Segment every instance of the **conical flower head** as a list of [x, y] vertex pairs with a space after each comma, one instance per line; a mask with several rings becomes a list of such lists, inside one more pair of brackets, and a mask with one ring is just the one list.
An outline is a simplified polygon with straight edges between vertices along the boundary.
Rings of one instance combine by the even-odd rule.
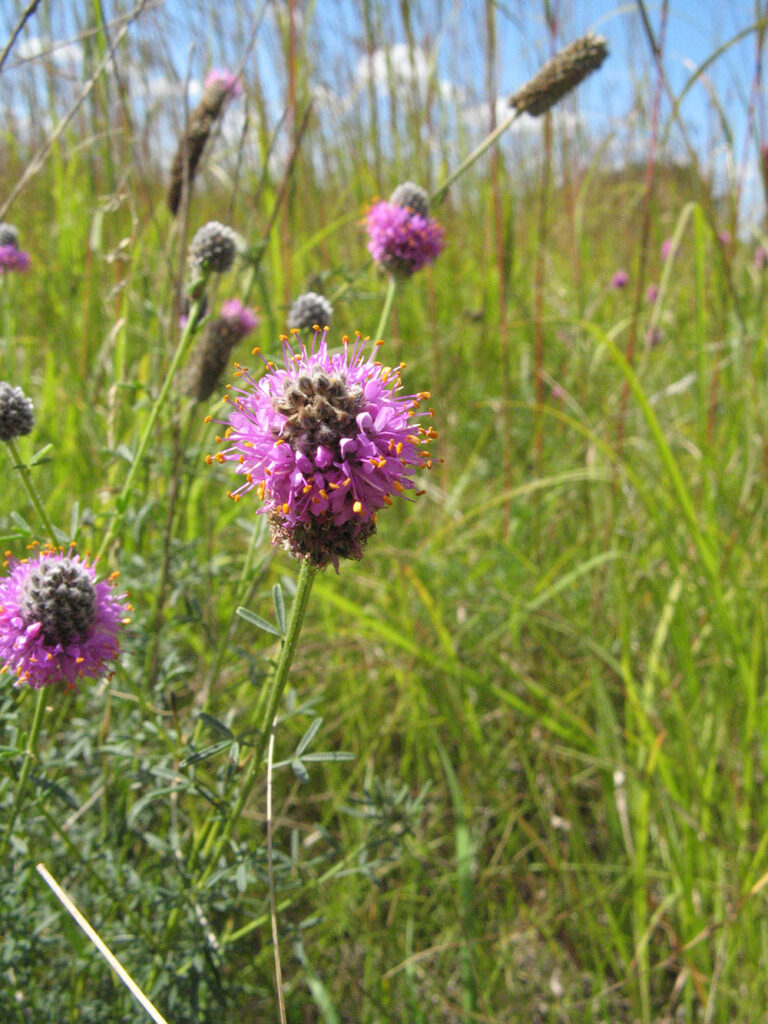
[[8, 441], [16, 437], [27, 435], [32, 431], [34, 424], [34, 410], [32, 401], [24, 393], [20, 387], [15, 387], [4, 381], [0, 381], [0, 441]]
[[18, 249], [18, 229], [13, 225], [6, 222], [0, 222], [0, 247], [7, 246], [11, 246]]
[[232, 462], [245, 481], [229, 495], [237, 500], [254, 489], [264, 503], [261, 511], [269, 515], [273, 541], [317, 566], [338, 565], [339, 558], [360, 558], [367, 538], [374, 532], [377, 511], [392, 502], [392, 496], [414, 488], [411, 477], [416, 470], [431, 463], [423, 446], [435, 435], [433, 430], [416, 425], [413, 418], [432, 414], [419, 409], [428, 393], [401, 395], [400, 367], [384, 367], [368, 349], [368, 340], [356, 334], [354, 342], [345, 337], [341, 352], [329, 352], [325, 331], [317, 332], [311, 345], [292, 349], [289, 338], [284, 338], [284, 367], [267, 363], [267, 372], [256, 381], [246, 369], [238, 369], [239, 386], [231, 388], [229, 399], [233, 407], [225, 437], [230, 446], [207, 461]]
[[185, 377], [184, 391], [198, 402], [206, 401], [214, 392], [229, 361], [233, 348], [258, 325], [258, 317], [255, 310], [246, 307], [236, 298], [222, 303], [220, 316], [206, 324], [189, 364]]
[[407, 181], [397, 186], [390, 197], [389, 202], [394, 205], [407, 208], [427, 219], [429, 210], [429, 199], [426, 190], [413, 182]]
[[287, 321], [289, 329], [310, 329], [317, 326], [321, 329], [330, 325], [333, 312], [333, 308], [331, 304], [325, 297], [318, 293], [311, 291], [297, 297], [292, 304], [288, 312]]
[[520, 113], [525, 112], [532, 116], [539, 116], [547, 111], [589, 75], [600, 67], [608, 54], [606, 39], [590, 32], [565, 47], [543, 65], [536, 75], [510, 98], [509, 104]]
[[116, 575], [98, 582], [94, 566], [74, 552], [45, 546], [28, 559], [17, 561], [9, 557], [6, 563], [10, 573], [0, 580], [0, 661], [3, 665], [2, 671], [11, 670], [17, 674], [17, 686], [25, 683], [34, 689], [60, 682], [76, 688], [78, 679], [96, 677], [104, 673], [119, 651], [118, 634], [126, 619], [125, 595], [115, 595], [112, 589]]
[[241, 94], [243, 90], [239, 78], [230, 71], [214, 69], [206, 76], [203, 94], [199, 103], [190, 114], [187, 128], [181, 135], [171, 167], [168, 201], [169, 208], [174, 215], [178, 212], [185, 183], [190, 190], [207, 141], [227, 99]]
[[216, 221], [210, 221], [198, 230], [194, 236], [190, 245], [189, 254], [191, 263], [202, 271], [209, 271], [217, 273], [224, 273], [232, 266], [237, 250], [237, 236], [231, 228]]

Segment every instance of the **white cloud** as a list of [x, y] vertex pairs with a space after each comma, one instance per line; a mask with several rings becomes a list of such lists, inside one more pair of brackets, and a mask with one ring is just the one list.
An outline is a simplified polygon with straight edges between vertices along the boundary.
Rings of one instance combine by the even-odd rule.
[[[374, 50], [372, 54], [363, 56], [357, 63], [354, 73], [354, 80], [360, 88], [372, 80], [377, 91], [386, 91], [403, 86], [417, 86], [419, 90], [425, 92], [434, 74], [434, 64], [426, 51], [419, 47], [410, 47], [403, 43], [396, 43], [391, 46]], [[446, 98], [455, 98], [458, 91], [452, 83], [442, 79], [437, 81], [438, 92]]]
[[34, 36], [20, 42], [15, 52], [18, 59], [29, 60], [43, 56], [48, 57], [58, 65], [79, 66], [83, 60], [83, 48], [81, 42], [69, 42], [53, 44], [49, 41], [38, 36]]

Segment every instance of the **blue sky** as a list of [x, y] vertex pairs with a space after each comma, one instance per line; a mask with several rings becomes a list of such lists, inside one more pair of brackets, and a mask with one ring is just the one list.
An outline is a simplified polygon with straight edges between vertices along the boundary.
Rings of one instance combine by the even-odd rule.
[[[571, 107], [595, 136], [614, 135], [619, 146], [623, 132], [634, 126], [633, 156], [640, 159], [646, 140], [636, 122], [628, 119], [638, 92], [649, 110], [655, 81], [648, 43], [635, 2], [617, 3], [606, 0], [550, 0], [558, 18], [558, 47], [590, 29], [608, 37], [610, 56], [600, 72], [584, 83]], [[702, 161], [711, 160], [721, 187], [729, 180], [742, 179], [748, 210], [761, 204], [753, 128], [751, 142], [747, 115], [755, 71], [756, 37], [754, 32], [724, 52], [691, 91], [682, 108], [688, 135]], [[204, 0], [168, 0], [146, 19], [155, 48], [163, 50], [164, 67], [146, 74], [158, 97], [175, 106], [173, 91], [188, 74], [199, 80], [210, 66], [234, 67], [261, 6], [260, 0], [211, 4]], [[418, 65], [434, 58], [436, 75], [467, 113], [487, 98], [485, 56], [485, 0], [425, 0], [411, 4]], [[677, 95], [699, 66], [725, 42], [755, 22], [757, 0], [670, 0], [664, 60], [671, 87]], [[297, 1], [297, 8], [309, 10], [312, 21], [307, 35], [318, 47], [317, 84], [340, 103], [365, 102], [360, 66], [364, 35], [361, 0], [317, 0], [314, 4]], [[550, 54], [552, 45], [543, 22], [543, 0], [497, 0], [498, 97], [506, 97], [527, 79]], [[21, 38], [15, 54], [33, 53], [35, 41], [76, 39], [78, 15], [89, 4], [44, 0]], [[275, 64], [278, 33], [272, 11], [262, 25], [249, 66], [272, 98], [276, 115], [284, 100], [284, 79]], [[380, 20], [376, 36], [389, 53], [399, 44], [401, 57], [408, 39], [397, 3], [374, 5]], [[12, 103], [17, 76], [34, 73], [31, 65], [14, 68], [11, 60], [0, 78], [0, 103]], [[0, 7], [0, 41], [5, 38], [26, 2], [2, 0]], [[758, 138], [768, 142], [768, 130], [761, 96], [754, 112]], [[112, 16], [133, 6], [132, 0], [104, 0], [105, 8]], [[661, 4], [647, 4], [654, 30], [658, 32]], [[677, 128], [670, 133], [671, 153], [683, 153]], [[665, 95], [662, 105], [662, 125], [669, 119], [670, 101]], [[732, 134], [732, 146], [727, 146], [723, 118]], [[411, 81], [421, 73], [420, 65], [410, 70]], [[132, 76], [138, 87], [141, 74]]]

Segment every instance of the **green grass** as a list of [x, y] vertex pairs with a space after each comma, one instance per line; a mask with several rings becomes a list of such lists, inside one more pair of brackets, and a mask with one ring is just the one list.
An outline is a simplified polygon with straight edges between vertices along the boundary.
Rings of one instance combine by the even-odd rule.
[[[725, 211], [694, 164], [682, 171], [660, 158], [648, 204], [643, 166], [605, 170], [596, 146], [549, 189], [544, 231], [537, 208], [545, 183], [508, 149], [462, 176], [436, 214], [447, 230], [441, 258], [398, 289], [385, 335], [387, 359], [406, 362], [405, 387], [430, 390], [439, 437], [423, 497], [384, 511], [363, 559], [317, 577], [284, 701], [275, 747], [273, 867], [288, 1022], [709, 1021], [750, 1023], [768, 1015], [765, 632], [768, 419], [764, 277], [752, 267], [752, 244], [719, 245]], [[195, 854], [234, 804], [251, 755], [258, 696], [280, 644], [235, 611], [277, 622], [275, 586], [289, 609], [298, 567], [270, 546], [254, 495], [230, 503], [231, 467], [205, 464], [223, 409], [216, 398], [188, 416], [176, 384], [162, 407], [101, 571], [118, 570], [134, 609], [113, 678], [47, 696], [40, 741], [0, 879], [0, 1001], [9, 1022], [148, 1020], [43, 884], [33, 866], [42, 860], [170, 1023], [278, 1019], [269, 913], [264, 778], [253, 791], [224, 855], [203, 874]], [[165, 169], [145, 156], [141, 102], [129, 83], [117, 131], [104, 113], [119, 83], [100, 84], [8, 213], [34, 257], [31, 273], [2, 279], [4, 377], [34, 398], [37, 426], [18, 446], [61, 538], [98, 551], [178, 342], [174, 296], [182, 241], [164, 206]], [[365, 203], [410, 177], [434, 188], [472, 146], [450, 134], [451, 106], [433, 82], [426, 109], [415, 85], [375, 111], [398, 129], [386, 160], [365, 89], [340, 128], [312, 118], [291, 171], [263, 162], [278, 122], [269, 94], [246, 65], [252, 123], [238, 167], [215, 138], [192, 197], [189, 226], [226, 219], [263, 257], [221, 281], [211, 307], [234, 295], [259, 304], [262, 321], [252, 342], [274, 355], [290, 297], [311, 287], [337, 297], [331, 335], [376, 328], [387, 284], [367, 262], [360, 222]], [[0, 696], [0, 798], [7, 820], [32, 721], [34, 695], [6, 677]], [[291, 50], [287, 25], [265, 27], [280, 90], [293, 72], [298, 124], [323, 55], [311, 49], [311, 11]], [[43, 530], [7, 457], [0, 517], [4, 547], [18, 556]], [[3, 135], [0, 198], [10, 193], [32, 156], [23, 139]], [[130, 29], [125, 47], [146, 46], [153, 68], [171, 60], [147, 12]], [[416, 40], [457, 29], [440, 4], [422, 3], [409, 26]], [[398, 38], [382, 4], [360, 6], [371, 49]], [[228, 25], [231, 67], [245, 54], [243, 36]], [[537, 332], [543, 343], [543, 404], [536, 401]], [[638, 280], [644, 211], [650, 217], [644, 279]], [[82, 4], [80, 29], [102, 24], [98, 7]], [[626, 291], [606, 287], [618, 265], [631, 272]], [[675, 238], [676, 260], [660, 264], [659, 243]], [[430, 150], [422, 123], [445, 126]], [[543, 291], [536, 295], [536, 252], [544, 259]], [[651, 281], [661, 288], [653, 307], [642, 298]], [[663, 332], [658, 346], [643, 344], [651, 327]]]

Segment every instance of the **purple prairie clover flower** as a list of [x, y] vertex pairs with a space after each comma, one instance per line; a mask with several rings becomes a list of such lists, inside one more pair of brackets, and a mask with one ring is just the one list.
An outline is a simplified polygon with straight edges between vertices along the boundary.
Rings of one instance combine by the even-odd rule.
[[719, 232], [717, 236], [718, 240], [723, 247], [729, 247], [732, 241], [732, 236], [730, 232], [725, 230]]
[[222, 320], [226, 322], [227, 327], [242, 339], [253, 330], [259, 324], [259, 317], [254, 309], [246, 307], [237, 299], [233, 298], [222, 303], [220, 313]]
[[660, 249], [660, 254], [662, 261], [666, 261], [670, 256], [672, 249], [672, 239], [667, 237], [662, 243]]
[[214, 88], [218, 88], [233, 98], [235, 98], [243, 94], [244, 89], [239, 76], [225, 69], [211, 69], [208, 73], [204, 81], [203, 87], [206, 91]]
[[238, 386], [231, 385], [227, 399], [233, 407], [223, 440], [230, 446], [206, 461], [232, 462], [244, 482], [229, 495], [237, 501], [253, 489], [264, 504], [259, 511], [268, 515], [273, 541], [319, 568], [331, 563], [338, 569], [339, 558], [361, 558], [366, 540], [375, 531], [377, 511], [392, 503], [393, 496], [414, 488], [412, 473], [431, 464], [424, 447], [435, 435], [433, 428], [415, 425], [414, 418], [432, 415], [419, 409], [428, 392], [400, 395], [402, 365], [388, 368], [374, 358], [380, 341], [368, 352], [369, 339], [343, 337], [343, 350], [330, 353], [324, 331], [316, 332], [311, 345], [299, 344], [296, 330], [293, 339], [283, 335], [284, 367], [266, 361], [266, 373], [256, 380], [247, 369], [237, 367]]
[[649, 304], [653, 304], [656, 302], [659, 292], [658, 286], [654, 284], [650, 284], [646, 290], [646, 300]]
[[130, 606], [125, 604], [126, 594], [115, 595], [113, 590], [116, 573], [105, 580], [97, 581], [95, 568], [71, 548], [67, 550], [47, 546], [39, 549], [34, 545], [34, 553], [27, 559], [17, 560], [7, 555], [8, 575], [0, 579], [0, 661], [3, 672], [9, 670], [17, 674], [16, 686], [26, 684], [35, 689], [60, 682], [70, 689], [76, 689], [78, 679], [99, 677], [119, 653], [118, 632], [128, 620], [124, 617]]
[[617, 270], [611, 278], [610, 286], [615, 289], [624, 289], [627, 285], [629, 281], [629, 276], [625, 270]]
[[191, 358], [185, 377], [184, 391], [197, 401], [206, 401], [218, 387], [221, 376], [229, 362], [232, 350], [258, 325], [259, 319], [255, 310], [246, 307], [237, 299], [230, 299], [222, 304], [219, 317], [208, 322], [203, 329], [199, 342]]
[[31, 260], [29, 253], [19, 249], [13, 244], [0, 245], [0, 272], [14, 271], [23, 273], [29, 270]]
[[369, 208], [365, 221], [368, 238], [367, 248], [374, 260], [386, 270], [398, 277], [408, 277], [437, 258], [443, 246], [443, 229], [437, 221], [421, 214], [408, 207], [381, 200]]

